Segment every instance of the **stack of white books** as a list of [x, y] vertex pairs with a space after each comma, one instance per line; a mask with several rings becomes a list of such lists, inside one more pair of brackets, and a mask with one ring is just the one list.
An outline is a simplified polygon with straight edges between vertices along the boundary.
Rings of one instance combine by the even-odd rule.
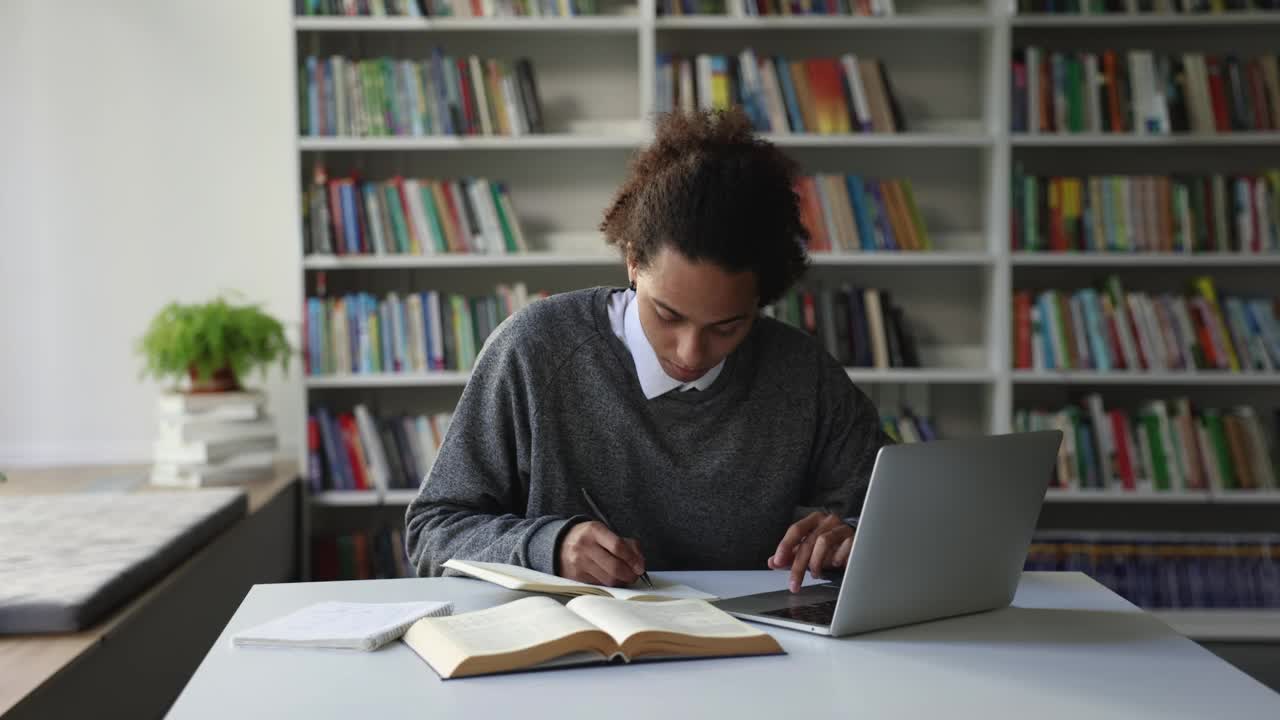
[[154, 446], [154, 461], [151, 480], [156, 485], [194, 487], [243, 483], [271, 476], [278, 440], [273, 421], [265, 410], [265, 396], [257, 391], [201, 394], [167, 393], [158, 399], [158, 434]]

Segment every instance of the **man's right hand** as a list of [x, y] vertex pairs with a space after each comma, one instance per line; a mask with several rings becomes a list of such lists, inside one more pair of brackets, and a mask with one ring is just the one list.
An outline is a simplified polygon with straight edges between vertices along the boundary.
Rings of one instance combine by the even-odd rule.
[[575, 581], [618, 587], [632, 585], [645, 570], [644, 559], [636, 540], [620, 538], [602, 523], [595, 520], [574, 524], [562, 539], [559, 551], [559, 575]]

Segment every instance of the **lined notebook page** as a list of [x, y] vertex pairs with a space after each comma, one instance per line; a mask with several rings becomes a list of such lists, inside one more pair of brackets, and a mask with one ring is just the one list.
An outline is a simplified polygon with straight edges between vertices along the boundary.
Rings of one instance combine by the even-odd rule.
[[233, 644], [239, 646], [275, 646], [373, 650], [403, 635], [412, 624], [423, 617], [447, 616], [452, 612], [452, 602], [425, 602], [399, 603], [365, 603], [327, 602], [311, 605], [288, 615], [241, 632], [233, 637]]

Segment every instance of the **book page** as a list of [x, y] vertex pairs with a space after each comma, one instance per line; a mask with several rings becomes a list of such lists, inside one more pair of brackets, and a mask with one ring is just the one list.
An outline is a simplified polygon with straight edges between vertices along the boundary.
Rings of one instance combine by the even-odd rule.
[[444, 567], [511, 589], [520, 590], [527, 589], [531, 586], [550, 586], [563, 589], [567, 592], [574, 591], [580, 592], [587, 588], [596, 587], [557, 576], [510, 564], [450, 559], [444, 563]]
[[713, 600], [720, 599], [716, 596], [686, 585], [656, 578], [652, 578], [654, 588], [650, 589], [641, 579], [628, 588], [619, 588], [603, 586], [596, 586], [616, 599], [642, 601], [688, 599]]
[[570, 601], [566, 607], [586, 621], [610, 634], [620, 646], [633, 635], [643, 632], [660, 632], [704, 638], [745, 638], [759, 636], [763, 633], [702, 600], [681, 600], [657, 603], [636, 603], [607, 598], [584, 596]]
[[[427, 635], [421, 631], [427, 628], [433, 630], [431, 634], [445, 639], [463, 656], [491, 655], [513, 652], [534, 647], [580, 632], [598, 629], [554, 600], [546, 597], [530, 597], [487, 609], [439, 618], [429, 618], [416, 622], [404, 638], [412, 646]], [[419, 651], [425, 658], [427, 653]]]

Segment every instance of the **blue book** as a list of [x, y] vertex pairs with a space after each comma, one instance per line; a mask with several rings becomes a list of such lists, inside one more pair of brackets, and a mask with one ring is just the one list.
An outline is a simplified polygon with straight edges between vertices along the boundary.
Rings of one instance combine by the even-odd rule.
[[780, 56], [775, 59], [775, 67], [777, 76], [780, 83], [792, 132], [802, 133], [806, 131], [796, 94], [791, 78], [789, 63]]
[[431, 68], [436, 95], [437, 116], [439, 120], [438, 125], [444, 134], [455, 134], [456, 130], [453, 123], [453, 119], [450, 113], [448, 83], [444, 66], [445, 60], [441, 50], [437, 47], [432, 51]]
[[339, 197], [343, 222], [342, 235], [344, 253], [353, 254], [359, 253], [359, 226], [357, 210], [355, 206], [354, 183], [344, 182], [338, 183]]
[[1094, 445], [1094, 437], [1091, 424], [1087, 421], [1081, 420], [1082, 431], [1077, 437], [1079, 447], [1078, 449], [1083, 455], [1083, 461], [1085, 472], [1081, 479], [1081, 486], [1087, 488], [1101, 488], [1102, 484], [1100, 480], [1096, 453]]
[[1046, 370], [1054, 370], [1058, 365], [1051, 336], [1055, 331], [1053, 324], [1054, 315], [1051, 308], [1051, 294], [1046, 292], [1040, 294], [1037, 300], [1039, 319], [1039, 330], [1035, 339], [1042, 344], [1042, 354]]
[[865, 184], [875, 209], [876, 222], [880, 229], [884, 242], [884, 250], [899, 250], [900, 248], [893, 233], [892, 224], [887, 210], [887, 206], [881, 193], [878, 182], [874, 180], [867, 180]]
[[317, 413], [318, 423], [321, 434], [325, 458], [328, 465], [331, 486], [335, 489], [354, 489], [354, 483], [349, 474], [348, 456], [332, 417], [326, 408], [318, 408]]
[[308, 341], [310, 360], [309, 365], [311, 374], [315, 375], [324, 374], [327, 370], [324, 361], [323, 346], [321, 338], [321, 334], [324, 311], [323, 301], [319, 298], [308, 298]]
[[380, 304], [378, 308], [379, 330], [378, 336], [381, 353], [381, 362], [377, 364], [382, 372], [393, 372], [398, 369], [394, 364], [393, 344], [394, 336], [392, 314], [393, 310], [392, 306], [388, 301]]
[[332, 61], [326, 60], [322, 64], [323, 72], [324, 94], [325, 103], [322, 111], [325, 113], [327, 133], [329, 135], [336, 135], [336, 104], [334, 100], [333, 67]]
[[1108, 331], [1097, 291], [1091, 288], [1081, 291], [1091, 354], [1097, 370], [1108, 371], [1112, 369], [1112, 365], [1108, 345]]
[[316, 83], [317, 58], [309, 55], [306, 59], [307, 85], [307, 106], [309, 135], [316, 136], [321, 135], [319, 120], [319, 95]]
[[866, 205], [867, 201], [863, 192], [863, 182], [859, 175], [845, 175], [845, 182], [848, 195], [853, 211], [859, 237], [861, 248], [867, 251], [873, 251], [877, 249], [874, 228], [869, 218]]
[[403, 300], [394, 305], [394, 313], [395, 331], [394, 335], [395, 345], [395, 369], [400, 372], [406, 372], [410, 370], [408, 363], [409, 357], [407, 339], [406, 308]]
[[419, 317], [411, 318], [411, 321], [420, 325], [423, 339], [424, 369], [429, 370], [435, 369], [432, 363], [433, 352], [433, 348], [428, 315], [429, 302], [427, 292], [419, 293], [422, 312]]
[[361, 350], [361, 335], [363, 323], [362, 317], [363, 313], [362, 309], [364, 294], [356, 294], [349, 297], [345, 307], [348, 317], [348, 341], [352, 367], [345, 371], [350, 372], [368, 372], [368, 368], [363, 366]]

